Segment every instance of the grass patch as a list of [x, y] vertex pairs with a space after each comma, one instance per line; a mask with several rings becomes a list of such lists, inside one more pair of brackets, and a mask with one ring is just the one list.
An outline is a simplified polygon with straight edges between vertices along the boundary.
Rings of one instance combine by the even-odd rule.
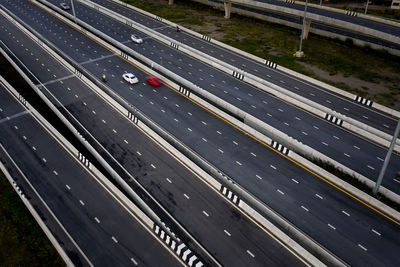
[[19, 197], [3, 174], [0, 172], [0, 263], [1, 266], [66, 266], [58, 254], [58, 253], [34, 219]]
[[[302, 156], [306, 158], [315, 164], [326, 170], [332, 174], [336, 176], [342, 180], [350, 184], [359, 189], [365, 193], [373, 197], [372, 190], [371, 188], [370, 188], [362, 182], [355, 178], [355, 177], [342, 172], [343, 171], [339, 170], [331, 164], [317, 159], [310, 159], [310, 158], [303, 155]], [[376, 199], [377, 199], [383, 203], [396, 210], [396, 211], [400, 211], [400, 204], [395, 202], [391, 200], [379, 193], [376, 197]]]

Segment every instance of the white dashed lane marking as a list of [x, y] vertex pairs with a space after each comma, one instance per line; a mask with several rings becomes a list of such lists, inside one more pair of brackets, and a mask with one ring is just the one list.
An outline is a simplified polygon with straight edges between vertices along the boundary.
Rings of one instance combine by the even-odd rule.
[[98, 223], [100, 223], [100, 220], [96, 217], [94, 217], [94, 220]]
[[209, 215], [206, 211], [202, 211], [202, 212], [205, 216], [209, 217]]
[[330, 224], [327, 225], [334, 230], [336, 230], [336, 228]]
[[297, 184], [299, 183], [297, 180], [293, 179], [290, 179]]
[[342, 213], [349, 217], [350, 217], [350, 214], [348, 212], [344, 211], [342, 211]]
[[360, 244], [358, 244], [359, 247], [365, 251], [367, 251], [367, 248], [366, 248]]
[[306, 208], [307, 207], [301, 206], [301, 208], [308, 212], [310, 210]]
[[323, 197], [318, 194], [315, 194], [315, 196], [321, 199], [323, 199]]
[[231, 234], [226, 230], [224, 230], [225, 234], [229, 236], [231, 236]]

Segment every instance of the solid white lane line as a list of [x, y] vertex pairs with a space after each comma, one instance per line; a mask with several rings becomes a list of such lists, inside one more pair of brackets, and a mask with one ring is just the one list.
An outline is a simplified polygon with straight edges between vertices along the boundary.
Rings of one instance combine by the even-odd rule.
[[96, 217], [94, 217], [94, 220], [98, 223], [100, 223], [100, 220]]
[[167, 181], [172, 184], [172, 181], [168, 178], [166, 178]]
[[231, 235], [228, 231], [224, 229], [225, 234], [229, 236], [231, 236]]
[[351, 215], [349, 213], [343, 210], [342, 209], [342, 213], [349, 217]]
[[379, 236], [381, 236], [381, 234], [375, 230], [373, 229], [370, 230]]
[[209, 217], [209, 215], [206, 211], [202, 211], [202, 212], [205, 216]]

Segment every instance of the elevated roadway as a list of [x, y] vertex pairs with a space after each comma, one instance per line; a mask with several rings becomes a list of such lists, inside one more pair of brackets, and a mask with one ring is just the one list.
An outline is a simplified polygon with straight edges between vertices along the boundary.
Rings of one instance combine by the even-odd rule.
[[[266, 264], [277, 265], [298, 266], [304, 264], [278, 242], [247, 217], [239, 212], [234, 204], [223, 199], [219, 194], [203, 182], [192, 172], [185, 167], [144, 133], [137, 128], [134, 123], [107, 104], [104, 100], [68, 71], [10, 23], [2, 17], [2, 23], [5, 34], [10, 36], [3, 40], [32, 72], [31, 76], [38, 77], [34, 80], [44, 92], [43, 84], [49, 90], [47, 94], [54, 103], [63, 111], [63, 106], [83, 125], [92, 133], [99, 143], [94, 145], [103, 149], [99, 152], [105, 156], [109, 154], [119, 162], [111, 162], [117, 169], [120, 165], [145, 187], [159, 203], [192, 233], [201, 244], [223, 265], [239, 265], [250, 264], [256, 266], [262, 266]], [[87, 52], [97, 54], [106, 62], [120, 59], [94, 42], [62, 24], [58, 24], [65, 30], [73, 35], [72, 39], [78, 36], [80, 41], [90, 46], [83, 54]], [[48, 15], [32, 5], [27, 4], [35, 14]], [[142, 91], [149, 90], [147, 85], [142, 84], [134, 89]], [[92, 60], [88, 64], [95, 65], [103, 62], [97, 60]], [[129, 91], [132, 91], [120, 81], [118, 85]], [[138, 77], [143, 83], [145, 72]], [[61, 22], [57, 21], [48, 21], [49, 25]], [[18, 49], [22, 45], [29, 50]], [[135, 187], [132, 181], [127, 180], [128, 183]], [[91, 60], [87, 56], [84, 61]], [[70, 47], [71, 51], [77, 51]], [[102, 69], [109, 66], [101, 66]], [[49, 95], [53, 93], [54, 98]]]
[[3, 146], [0, 150], [0, 157], [18, 185], [23, 191], [24, 196], [35, 208], [56, 238], [65, 238], [57, 241], [63, 248], [73, 264], [77, 266], [105, 266], [116, 265], [120, 266], [145, 265], [155, 266], [165, 264], [169, 266], [183, 266], [181, 262], [171, 254], [141, 222], [100, 182], [98, 177], [82, 162], [78, 160], [78, 155], [72, 155], [54, 136], [34, 115], [1, 84], [0, 89], [0, 141]]
[[[136, 31], [127, 25], [115, 21], [77, 2], [76, 7], [76, 13], [79, 18], [131, 48], [217, 96], [266, 123], [296, 139], [355, 171], [374, 181], [378, 176], [386, 154], [385, 149], [350, 133], [334, 124], [315, 117], [303, 110], [297, 108], [274, 97], [214, 68], [153, 39], [145, 36], [143, 32]], [[396, 120], [392, 117], [365, 106], [325, 91], [304, 81], [250, 60], [185, 33], [178, 33], [163, 23], [104, 0], [96, 0], [138, 22], [199, 50], [209, 55], [239, 67], [244, 68], [255, 75], [262, 77], [282, 87], [305, 97], [311, 98], [320, 104], [325, 105], [371, 126], [387, 132], [394, 131]], [[392, 157], [383, 185], [399, 195], [400, 189], [396, 173], [400, 164], [400, 158], [397, 154]], [[135, 44], [129, 39], [132, 33], [141, 34], [146, 41], [142, 44]], [[100, 76], [101, 72], [95, 74]]]
[[[20, 3], [15, 4], [7, 2], [8, 7], [58, 46], [71, 57], [80, 62], [98, 77], [105, 71], [110, 78], [108, 84], [119, 94], [132, 103], [206, 159], [232, 177], [241, 185], [312, 237], [350, 264], [360, 266], [371, 263], [377, 266], [394, 265], [399, 259], [392, 253], [400, 245], [396, 233], [398, 229], [398, 222], [385, 217], [361, 203], [356, 199], [333, 187], [312, 173], [298, 165], [234, 128], [165, 86], [155, 89], [141, 83], [136, 86], [131, 86], [124, 83], [120, 76], [126, 69], [134, 72], [141, 82], [147, 74], [118, 57], [110, 55], [108, 50], [68, 27], [33, 5]], [[116, 138], [116, 133], [94, 130], [95, 135], [106, 135], [108, 140], [103, 143], [108, 144], [112, 153], [120, 151], [119, 158], [125, 162], [125, 145]], [[25, 52], [18, 49], [11, 49], [33, 68], [38, 67], [31, 56], [23, 57]], [[99, 119], [92, 111], [88, 110], [87, 125], [96, 124]], [[159, 190], [165, 190], [170, 183], [166, 181], [164, 186], [151, 192], [155, 194]], [[66, 106], [75, 114], [80, 114], [71, 104]], [[175, 193], [171, 195], [165, 194], [165, 198], [178, 197]], [[125, 133], [122, 129], [113, 128], [118, 132]], [[71, 93], [68, 99], [73, 100], [75, 96]], [[202, 199], [209, 199], [211, 195], [207, 194]], [[112, 116], [111, 122], [116, 121], [116, 116]], [[43, 21], [49, 29], [43, 29]], [[53, 93], [63, 93], [56, 89]], [[136, 143], [127, 139], [129, 144]], [[15, 44], [9, 43], [11, 47], [15, 46]], [[107, 124], [111, 121], [106, 119]]]

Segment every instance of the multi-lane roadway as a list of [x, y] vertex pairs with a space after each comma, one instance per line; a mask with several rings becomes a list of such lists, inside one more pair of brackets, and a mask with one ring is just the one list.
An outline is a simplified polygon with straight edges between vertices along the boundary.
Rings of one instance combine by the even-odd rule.
[[[386, 154], [386, 149], [356, 136], [339, 127], [280, 100], [212, 67], [193, 58], [169, 46], [154, 40], [126, 25], [101, 14], [95, 10], [76, 2], [76, 13], [79, 18], [143, 55], [237, 107], [270, 125], [355, 171], [374, 181], [377, 179]], [[212, 56], [276, 84], [286, 89], [353, 118], [370, 126], [389, 133], [393, 132], [397, 121], [392, 117], [355, 102], [333, 94], [296, 78], [213, 45], [206, 41], [181, 32], [177, 33], [174, 29], [161, 22], [116, 4], [110, 1], [95, 0], [133, 20]], [[399, 181], [395, 177], [400, 165], [400, 159], [399, 155], [393, 155], [382, 185], [396, 193], [400, 193]], [[130, 41], [130, 36], [133, 32], [142, 35], [145, 40], [145, 44], [136, 44]], [[56, 4], [58, 1], [48, 1]]]
[[[155, 266], [165, 264], [169, 266], [182, 266], [182, 264], [150, 231], [125, 207], [100, 183], [96, 180], [95, 176], [83, 163], [78, 160], [78, 155], [73, 155], [68, 151], [38, 121], [26, 108], [1, 85], [0, 90], [0, 141], [5, 150], [0, 147], [0, 156], [3, 162], [7, 162], [14, 179], [25, 195], [57, 238], [62, 238], [59, 242], [70, 259], [77, 266], [108, 266], [112, 265], [125, 266], [140, 265]], [[13, 171], [15, 163], [18, 169]]]
[[[96, 138], [104, 149], [101, 153], [105, 154], [109, 153], [151, 193], [161, 205], [177, 219], [221, 264], [228, 266], [250, 264], [256, 266], [262, 266], [266, 263], [277, 265], [302, 265], [299, 260], [252, 221], [237, 210], [234, 205], [225, 200], [215, 191], [205, 184], [193, 173], [183, 166], [174, 158], [161, 148], [142, 132], [136, 128], [132, 122], [109, 106], [99, 97], [55, 60], [50, 57], [27, 37], [2, 17], [2, 31], [10, 37], [4, 41], [33, 73], [38, 78], [35, 83], [41, 82]], [[86, 50], [101, 54], [105, 62], [117, 60], [116, 56], [111, 54], [107, 50], [86, 38], [81, 41], [92, 46]], [[33, 5], [35, 9], [25, 11], [42, 12]], [[122, 77], [118, 76], [118, 84], [122, 85]], [[144, 72], [139, 78], [143, 83], [144, 79]], [[94, 60], [91, 64], [95, 66], [100, 63]], [[73, 33], [70, 29], [60, 24], [65, 29]], [[149, 87], [141, 85], [143, 91]], [[70, 49], [76, 52], [75, 46]], [[109, 66], [103, 66], [102, 71]], [[126, 86], [125, 90], [131, 91]], [[127, 181], [133, 186], [132, 181]]]
[[[9, 1], [3, 0], [4, 5], [98, 77], [105, 72], [110, 79], [108, 83], [110, 87], [206, 159], [229, 175], [245, 188], [274, 209], [298, 227], [350, 264], [362, 266], [366, 264], [381, 265], [395, 265], [399, 262], [393, 252], [399, 247], [398, 232], [398, 223], [379, 214], [355, 199], [334, 188], [305, 169], [234, 128], [165, 86], [155, 89], [143, 83], [146, 74], [121, 58], [111, 55], [108, 50], [61, 22], [31, 3]], [[141, 145], [145, 142], [125, 139], [134, 135], [127, 132], [128, 126], [123, 126], [123, 119], [117, 120], [117, 114], [111, 116], [111, 111], [102, 113], [100, 118], [98, 100], [94, 101], [83, 111], [76, 102], [83, 97], [86, 104], [88, 93], [72, 86], [69, 94], [59, 90], [60, 83], [53, 87], [50, 82], [49, 88], [74, 115], [78, 116], [91, 131], [126, 168], [133, 170], [132, 165], [145, 153], [133, 149], [127, 154], [127, 144]], [[175, 211], [174, 216], [183, 216], [184, 225], [197, 224], [191, 218], [193, 211], [176, 209], [175, 205], [181, 204], [188, 200], [184, 194], [191, 196], [170, 186], [178, 182], [166, 180], [164, 174], [155, 184], [146, 178], [142, 180], [156, 197], [171, 200], [181, 197], [168, 208]], [[47, 71], [40, 70], [40, 64], [48, 64], [47, 59], [42, 63], [35, 62], [38, 57], [25, 52], [17, 42], [23, 36], [4, 38], [4, 42], [38, 75], [45, 75]], [[141, 82], [137, 85], [131, 86], [125, 83], [121, 76], [124, 71], [134, 72]], [[168, 54], [163, 48], [151, 47], [157, 43], [146, 38], [145, 44], [151, 52]], [[211, 198], [211, 193], [199, 190], [202, 183], [198, 183], [193, 193], [198, 192], [203, 202]], [[153, 173], [155, 169], [150, 166], [142, 174]], [[212, 245], [196, 235], [207, 248]], [[185, 178], [181, 180], [191, 184], [197, 180]], [[51, 75], [42, 78], [44, 82], [49, 82]], [[139, 161], [136, 171], [144, 169]], [[135, 155], [131, 162], [125, 157]], [[217, 195], [211, 205], [216, 207]], [[124, 42], [129, 43], [129, 36], [125, 36]], [[193, 229], [200, 226], [192, 225], [186, 227]], [[209, 80], [215, 74], [208, 72]], [[123, 39], [124, 28], [119, 33]], [[104, 31], [108, 29], [105, 24], [112, 25], [104, 22]], [[155, 153], [150, 149], [149, 154], [159, 155]], [[107, 132], [102, 124], [107, 124]], [[245, 86], [242, 82], [238, 88]], [[225, 78], [218, 80], [227, 82]], [[201, 215], [209, 218], [214, 216]], [[34, 45], [30, 43], [29, 50]], [[10, 35], [6, 30], [5, 36]], [[178, 63], [179, 59], [171, 62]], [[102, 23], [99, 17], [97, 22]]]

